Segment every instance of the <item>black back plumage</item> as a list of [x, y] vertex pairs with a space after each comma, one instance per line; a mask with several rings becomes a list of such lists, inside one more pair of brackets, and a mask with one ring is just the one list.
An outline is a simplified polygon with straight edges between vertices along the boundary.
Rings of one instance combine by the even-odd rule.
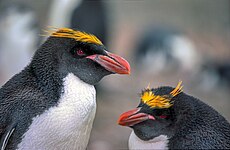
[[174, 126], [175, 133], [173, 137], [169, 141], [169, 147], [173, 149], [182, 149], [186, 148], [191, 149], [223, 149], [230, 148], [230, 125], [227, 120], [211, 107], [199, 100], [195, 98], [184, 93], [177, 96], [174, 104], [173, 109], [175, 113], [176, 119]]

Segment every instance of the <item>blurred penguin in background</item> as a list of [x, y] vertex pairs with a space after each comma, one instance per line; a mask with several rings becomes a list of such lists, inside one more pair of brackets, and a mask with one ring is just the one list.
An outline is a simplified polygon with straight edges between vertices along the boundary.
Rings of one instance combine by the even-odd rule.
[[6, 6], [2, 5], [0, 16], [0, 73], [0, 86], [15, 74], [24, 68], [30, 61], [31, 57], [38, 46], [39, 42], [39, 38], [38, 36], [39, 32], [39, 28], [37, 23], [37, 19], [34, 11], [25, 5], [20, 3], [13, 3]]
[[197, 76], [198, 78], [198, 84], [202, 90], [211, 91], [215, 88], [220, 87], [221, 87], [225, 89], [229, 89], [230, 87], [230, 62], [226, 62], [218, 63], [212, 60], [213, 61], [208, 60], [210, 61], [206, 61], [202, 66], [200, 71]]
[[49, 15], [48, 25], [58, 27], [66, 27], [75, 28], [79, 30], [81, 30], [92, 33], [93, 34], [100, 38], [102, 42], [106, 44], [107, 35], [106, 14], [106, 10], [102, 0], [53, 0], [52, 4], [51, 2], [51, 7]]
[[199, 58], [195, 48], [191, 40], [182, 33], [173, 28], [169, 28], [157, 27], [155, 28], [151, 27], [141, 34], [140, 38], [137, 43], [135, 55], [135, 61], [139, 69], [143, 68], [143, 69], [147, 70], [151, 74], [159, 74], [163, 71], [171, 71], [170, 69], [178, 71], [181, 70], [185, 72], [190, 72], [198, 69], [197, 63], [199, 62]]

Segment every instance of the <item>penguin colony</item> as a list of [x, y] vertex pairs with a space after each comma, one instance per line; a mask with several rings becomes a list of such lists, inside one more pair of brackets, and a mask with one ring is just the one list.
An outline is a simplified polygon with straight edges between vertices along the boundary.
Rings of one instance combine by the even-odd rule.
[[107, 52], [106, 48], [96, 36], [81, 31], [77, 31], [66, 28], [60, 28], [48, 33], [50, 36], [40, 48], [36, 52], [30, 64], [23, 70], [10, 79], [0, 90], [0, 144], [1, 150], [7, 149], [30, 150], [74, 149], [85, 150], [87, 146], [96, 110], [96, 93], [94, 85], [100, 81], [104, 76], [115, 73], [122, 74], [130, 74], [130, 67], [128, 62], [120, 56]]
[[151, 88], [153, 89], [147, 88], [142, 91], [140, 103], [137, 108], [126, 112], [121, 115], [118, 121], [118, 124], [132, 128], [133, 130], [129, 138], [129, 149], [230, 149], [230, 125], [225, 118], [212, 108], [198, 99], [188, 95], [183, 92], [182, 91], [181, 81], [176, 88], [169, 87]]

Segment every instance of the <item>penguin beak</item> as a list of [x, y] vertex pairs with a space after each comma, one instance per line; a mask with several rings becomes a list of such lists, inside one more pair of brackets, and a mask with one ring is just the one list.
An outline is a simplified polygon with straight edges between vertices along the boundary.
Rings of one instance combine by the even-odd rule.
[[130, 74], [130, 66], [128, 62], [123, 58], [119, 56], [109, 52], [105, 52], [108, 54], [106, 55], [101, 55], [97, 54], [91, 55], [85, 58], [88, 58], [96, 62], [102, 66], [107, 70], [113, 73], [124, 74]]
[[132, 110], [131, 110], [124, 113], [120, 115], [119, 119], [118, 120], [118, 124], [122, 126], [134, 126], [134, 125], [150, 119], [153, 120], [155, 120], [155, 118], [151, 115], [144, 113], [140, 113], [140, 109], [142, 108], [137, 108]]

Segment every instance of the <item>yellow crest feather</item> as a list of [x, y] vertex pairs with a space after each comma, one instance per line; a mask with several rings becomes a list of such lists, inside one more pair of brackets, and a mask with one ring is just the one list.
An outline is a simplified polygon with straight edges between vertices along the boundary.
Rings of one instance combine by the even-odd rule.
[[85, 32], [74, 30], [67, 28], [58, 28], [60, 29], [52, 27], [50, 28], [54, 30], [44, 31], [48, 33], [48, 36], [56, 37], [69, 38], [75, 39], [76, 41], [90, 43], [99, 45], [103, 45], [101, 41], [95, 36], [91, 34], [89, 34]]
[[182, 83], [182, 81], [180, 81], [174, 90], [169, 93], [173, 96], [173, 97], [177, 95], [183, 91], [182, 88], [183, 88]]
[[141, 101], [146, 104], [152, 108], [168, 108], [172, 106], [173, 104], [172, 98], [181, 93], [182, 91], [182, 87], [184, 86], [181, 86], [182, 82], [181, 80], [176, 87], [177, 88], [175, 88], [167, 95], [155, 95], [149, 87], [143, 92], [141, 97]]

